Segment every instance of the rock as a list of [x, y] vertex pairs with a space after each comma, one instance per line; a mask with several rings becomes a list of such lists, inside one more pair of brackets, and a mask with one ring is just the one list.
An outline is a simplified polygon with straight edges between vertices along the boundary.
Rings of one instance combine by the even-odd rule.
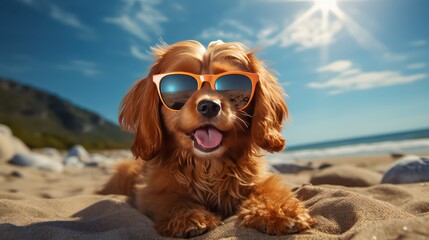
[[288, 164], [287, 164], [276, 164], [272, 166], [279, 171], [281, 173], [296, 173], [307, 170], [314, 170], [312, 169], [314, 168], [309, 165]]
[[88, 162], [86, 162], [86, 166], [92, 167], [97, 166], [105, 166], [116, 162], [115, 159], [108, 157], [105, 156], [101, 154], [97, 153], [94, 153], [90, 155], [90, 158]]
[[12, 132], [10, 128], [7, 126], [3, 124], [0, 124], [0, 135], [9, 136], [9, 137], [12, 136]]
[[14, 154], [19, 152], [26, 153], [30, 152], [30, 149], [19, 139], [14, 136], [13, 135], [9, 127], [5, 126], [7, 125], [0, 124], [0, 162], [10, 160], [13, 156]]
[[79, 145], [76, 145], [69, 149], [67, 153], [66, 158], [71, 156], [75, 156], [75, 157], [79, 158], [80, 161], [85, 161], [89, 160], [90, 156], [89, 154], [83, 146]]
[[14, 155], [15, 151], [11, 137], [6, 134], [3, 134], [6, 132], [0, 131], [0, 162], [9, 160]]
[[327, 163], [323, 163], [319, 165], [318, 169], [325, 169], [333, 166], [333, 164]]
[[14, 164], [20, 166], [25, 166], [32, 167], [40, 169], [47, 170], [55, 172], [62, 172], [63, 170], [63, 165], [43, 155], [35, 153], [16, 153], [10, 161], [9, 159], [9, 163]]
[[390, 154], [392, 158], [397, 159], [404, 157], [406, 154], [402, 152], [393, 152]]
[[10, 175], [11, 176], [21, 178], [23, 177], [23, 174], [19, 171], [15, 170], [11, 172]]
[[22, 140], [13, 136], [12, 135], [12, 140], [14, 148], [16, 153], [29, 153], [30, 151], [30, 150], [26, 144], [22, 142]]
[[58, 160], [62, 160], [62, 156], [60, 152], [57, 149], [53, 148], [48, 147], [40, 149], [39, 148], [38, 152], [52, 159]]
[[85, 166], [85, 164], [81, 162], [79, 158], [76, 156], [68, 156], [64, 158], [63, 162], [64, 166], [69, 167], [73, 167], [80, 168]]
[[311, 178], [310, 182], [315, 185], [328, 184], [335, 185], [339, 185], [351, 187], [363, 187], [375, 185], [379, 183], [381, 178], [381, 174], [379, 173], [362, 168], [350, 166], [333, 166], [328, 168], [321, 170]]
[[410, 155], [401, 158], [397, 161], [387, 170], [382, 179], [380, 183], [388, 183], [397, 184], [406, 183], [429, 182], [429, 157], [422, 157]]

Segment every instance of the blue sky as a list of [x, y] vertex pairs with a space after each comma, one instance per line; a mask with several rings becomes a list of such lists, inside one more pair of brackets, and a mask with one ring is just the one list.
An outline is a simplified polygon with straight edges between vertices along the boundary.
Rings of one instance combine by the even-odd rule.
[[117, 0], [112, 1], [40, 0], [3, 0], [0, 7], [0, 76], [8, 77], [55, 93], [79, 105], [96, 112], [116, 122], [118, 105], [128, 89], [136, 79], [145, 76], [152, 60], [148, 50], [162, 39], [168, 44], [193, 38], [207, 45], [211, 40], [241, 41], [251, 48], [261, 49], [257, 55], [278, 72], [278, 77], [289, 96], [287, 101], [291, 114], [291, 120], [283, 131], [289, 145], [293, 145], [429, 127], [429, 12], [429, 0], [338, 0], [336, 8], [324, 9], [316, 6], [314, 1], [258, 0], [225, 1]]

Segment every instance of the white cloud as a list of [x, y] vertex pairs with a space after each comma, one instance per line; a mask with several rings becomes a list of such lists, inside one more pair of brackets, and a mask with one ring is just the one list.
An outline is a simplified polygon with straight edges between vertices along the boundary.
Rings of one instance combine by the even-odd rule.
[[295, 47], [295, 50], [300, 51], [313, 48], [330, 45], [336, 41], [336, 37], [343, 28], [343, 23], [337, 19], [332, 21], [325, 27], [321, 27], [322, 18], [317, 15], [311, 15], [310, 17], [302, 19], [298, 16], [292, 24], [286, 23], [282, 25], [275, 23], [265, 24], [265, 26], [258, 28], [248, 26], [244, 23], [233, 19], [227, 19], [222, 21], [214, 27], [210, 27], [205, 29], [199, 34], [197, 38], [208, 39], [222, 39], [226, 41], [241, 41], [248, 45], [252, 45], [285, 47]]
[[389, 61], [403, 61], [407, 59], [408, 57], [406, 55], [393, 53], [389, 52], [387, 52], [383, 54], [384, 59], [385, 59]]
[[161, 35], [163, 31], [161, 24], [168, 21], [168, 18], [155, 8], [161, 1], [155, 0], [124, 0], [125, 4], [122, 9], [120, 16], [116, 17], [105, 18], [106, 22], [114, 24], [118, 26], [130, 34], [141, 39], [142, 40], [147, 41], [151, 40], [150, 34]]
[[260, 40], [264, 39], [268, 39], [268, 37], [274, 33], [278, 29], [277, 26], [273, 25], [260, 29], [257, 35], [257, 36]]
[[427, 45], [428, 43], [428, 41], [426, 40], [415, 40], [417, 41], [412, 41], [410, 44], [411, 46], [416, 47], [423, 47]]
[[298, 46], [294, 49], [298, 51], [329, 45], [336, 41], [336, 36], [343, 28], [343, 24], [338, 20], [334, 20], [325, 28], [321, 28], [322, 17], [313, 16], [290, 26], [284, 26], [280, 32], [275, 33], [274, 28], [269, 28], [264, 32], [265, 37], [260, 35], [260, 43], [266, 46], [277, 45], [281, 47], [285, 47]]
[[133, 44], [130, 48], [131, 55], [138, 59], [142, 60], [143, 61], [153, 61], [153, 57], [149, 54], [145, 53], [140, 50], [138, 46], [134, 45]]
[[360, 71], [362, 70], [355, 68], [353, 69], [349, 69], [341, 72], [340, 75], [343, 76], [347, 76], [354, 75], [362, 72]]
[[254, 31], [250, 28], [240, 22], [236, 20], [230, 19], [226, 19], [221, 22], [215, 27], [210, 27], [203, 30], [196, 38], [208, 39], [209, 40], [220, 39], [224, 41], [238, 41], [243, 43], [246, 45], [251, 45], [251, 41], [249, 39], [253, 37]]
[[365, 90], [370, 89], [409, 83], [428, 78], [429, 74], [421, 74], [405, 75], [397, 71], [382, 71], [362, 72], [360, 69], [352, 68], [352, 64], [350, 61], [344, 60], [343, 64], [339, 64], [335, 62], [326, 66], [320, 71], [320, 68], [315, 71], [320, 72], [330, 71], [339, 73], [338, 75], [324, 82], [311, 82], [307, 84], [307, 87], [315, 89], [328, 89], [330, 95], [340, 94], [349, 91]]
[[249, 35], [251, 35], [253, 34], [253, 30], [249, 27], [246, 26], [240, 22], [236, 20], [231, 19], [227, 19], [221, 22], [221, 26], [224, 25], [231, 26]]
[[220, 39], [228, 41], [241, 41], [245, 38], [244, 37], [242, 34], [235, 32], [231, 32], [223, 30], [221, 30], [213, 28], [209, 28], [209, 29], [202, 30], [204, 31], [199, 35], [200, 38], [207, 39]]
[[18, 0], [21, 2], [39, 11], [47, 13], [53, 19], [63, 24], [68, 26], [79, 30], [84, 32], [87, 36], [85, 37], [93, 37], [93, 32], [91, 28], [83, 23], [76, 15], [72, 13], [67, 11], [55, 4], [48, 1], [25, 0]]
[[176, 10], [177, 12], [181, 12], [185, 11], [185, 8], [183, 6], [176, 2], [172, 3], [171, 4], [171, 5], [175, 11]]
[[59, 69], [65, 71], [74, 71], [79, 72], [88, 77], [92, 77], [101, 73], [101, 72], [98, 68], [97, 64], [96, 64], [92, 62], [81, 60], [72, 60], [66, 64], [57, 66]]
[[50, 8], [50, 16], [54, 19], [62, 23], [71, 27], [85, 31], [90, 31], [89, 27], [88, 27], [81, 22], [76, 16], [66, 11], [55, 5], [51, 5]]
[[315, 71], [320, 72], [342, 72], [349, 69], [352, 65], [352, 62], [348, 60], [339, 60], [325, 66], [320, 67]]
[[411, 70], [415, 70], [422, 69], [426, 68], [426, 63], [422, 63], [423, 62], [419, 63], [415, 63], [407, 65], [407, 68]]

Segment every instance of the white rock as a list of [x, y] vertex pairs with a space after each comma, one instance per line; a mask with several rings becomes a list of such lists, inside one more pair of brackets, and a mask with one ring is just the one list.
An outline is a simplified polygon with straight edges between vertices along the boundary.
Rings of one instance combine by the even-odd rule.
[[43, 155], [35, 153], [16, 153], [13, 157], [9, 162], [9, 163], [14, 164], [20, 166], [25, 166], [32, 167], [40, 169], [47, 170], [55, 172], [62, 172], [63, 170], [63, 165]]
[[63, 162], [64, 166], [69, 167], [73, 167], [80, 168], [85, 166], [85, 164], [81, 162], [79, 158], [76, 156], [68, 156], [64, 158]]
[[12, 142], [10, 137], [2, 134], [0, 134], [0, 162], [9, 160], [14, 154], [15, 153], [13, 145], [13, 142]]
[[19, 139], [14, 136], [13, 135], [9, 127], [5, 125], [1, 124], [0, 125], [0, 162], [2, 161], [6, 161], [11, 159], [15, 153], [19, 152], [26, 153], [30, 152], [30, 149]]
[[7, 126], [3, 124], [0, 124], [0, 135], [11, 136], [12, 136], [12, 132], [10, 128]]
[[44, 155], [52, 159], [59, 160], [63, 160], [62, 154], [55, 148], [47, 147], [40, 149], [37, 151]]
[[104, 166], [115, 163], [116, 161], [114, 158], [108, 157], [98, 153], [92, 153], [90, 159], [88, 162], [93, 166], [95, 165], [100, 166]]
[[79, 145], [76, 145], [69, 149], [67, 153], [66, 158], [72, 156], [78, 157], [80, 161], [84, 162], [85, 161], [89, 160], [90, 156], [89, 154], [83, 146]]
[[29, 153], [30, 151], [30, 150], [26, 144], [22, 142], [22, 140], [16, 137], [12, 136], [12, 140], [15, 152], [18, 153]]
[[421, 157], [412, 155], [409, 155], [401, 158], [397, 161], [387, 170], [382, 179], [380, 183], [391, 183], [395, 184], [406, 183], [410, 183], [425, 182], [429, 181], [429, 158], [425, 157]]

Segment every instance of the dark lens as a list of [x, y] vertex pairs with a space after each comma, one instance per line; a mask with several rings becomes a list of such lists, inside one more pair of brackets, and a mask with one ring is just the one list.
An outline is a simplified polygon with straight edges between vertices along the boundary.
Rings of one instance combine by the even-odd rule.
[[178, 110], [182, 108], [197, 89], [198, 85], [197, 81], [192, 77], [187, 75], [181, 74], [174, 74], [163, 77], [160, 83], [160, 87], [161, 95], [166, 105], [171, 109]]
[[233, 105], [238, 109], [244, 107], [248, 102], [250, 98], [252, 90], [252, 84], [251, 80], [246, 76], [238, 74], [228, 74], [230, 75], [225, 75], [217, 79], [215, 85], [216, 90], [222, 93], [226, 98], [230, 100]]

